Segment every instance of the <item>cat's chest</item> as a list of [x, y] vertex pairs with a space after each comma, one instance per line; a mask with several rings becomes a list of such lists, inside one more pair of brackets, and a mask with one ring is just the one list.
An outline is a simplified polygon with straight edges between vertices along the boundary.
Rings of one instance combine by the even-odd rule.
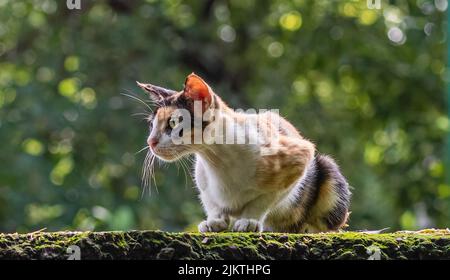
[[233, 164], [220, 168], [214, 167], [201, 159], [197, 159], [195, 174], [197, 186], [204, 195], [206, 195], [216, 203], [228, 208], [235, 208], [240, 206], [258, 195], [255, 191], [257, 181], [255, 178], [255, 173], [256, 167], [250, 156], [237, 158]]

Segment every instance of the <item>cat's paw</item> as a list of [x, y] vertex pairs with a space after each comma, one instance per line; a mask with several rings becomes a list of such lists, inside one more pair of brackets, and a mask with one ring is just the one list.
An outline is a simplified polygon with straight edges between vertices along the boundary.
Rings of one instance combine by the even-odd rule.
[[262, 230], [262, 226], [260, 222], [258, 220], [252, 219], [241, 218], [241, 219], [236, 220], [233, 226], [232, 230], [236, 232], [259, 232]]
[[219, 232], [224, 231], [228, 229], [228, 222], [224, 219], [209, 219], [201, 222], [198, 226], [198, 230], [203, 233], [206, 232]]

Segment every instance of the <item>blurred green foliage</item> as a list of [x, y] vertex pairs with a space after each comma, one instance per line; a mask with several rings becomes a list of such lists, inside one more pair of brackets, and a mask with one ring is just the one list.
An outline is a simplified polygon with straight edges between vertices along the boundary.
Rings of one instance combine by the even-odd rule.
[[79, 229], [83, 230], [147, 229], [181, 230], [200, 221], [204, 217], [191, 181], [174, 165], [157, 167], [158, 192], [141, 196], [140, 169], [146, 152], [136, 154], [145, 144], [148, 127], [139, 112], [145, 112], [144, 106], [119, 94], [129, 92], [146, 97], [135, 85], [135, 79], [180, 90], [186, 75], [193, 71], [204, 77], [233, 108], [277, 108], [325, 153], [335, 156], [354, 189], [350, 229], [448, 227], [450, 218], [450, 186], [445, 183], [445, 139], [449, 129], [445, 94], [446, 0], [382, 1], [382, 10], [367, 9], [366, 0], [333, 1], [329, 0], [288, 0], [126, 1], [82, 1], [82, 10], [67, 10], [65, 1], [47, 0], [25, 1], [0, 0], [0, 231], [31, 231], [45, 227], [49, 230]]

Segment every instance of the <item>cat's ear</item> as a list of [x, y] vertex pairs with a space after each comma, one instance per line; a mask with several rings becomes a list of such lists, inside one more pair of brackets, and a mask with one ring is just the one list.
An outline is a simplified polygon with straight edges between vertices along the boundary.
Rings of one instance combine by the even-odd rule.
[[211, 89], [205, 81], [194, 73], [191, 73], [186, 79], [184, 87], [183, 94], [188, 98], [195, 101], [202, 101], [203, 109], [207, 108], [211, 105], [212, 99], [213, 94]]
[[171, 90], [149, 84], [139, 83], [141, 82], [136, 81], [137, 85], [146, 91], [154, 101], [160, 101], [168, 97], [168, 96], [178, 93], [175, 91]]

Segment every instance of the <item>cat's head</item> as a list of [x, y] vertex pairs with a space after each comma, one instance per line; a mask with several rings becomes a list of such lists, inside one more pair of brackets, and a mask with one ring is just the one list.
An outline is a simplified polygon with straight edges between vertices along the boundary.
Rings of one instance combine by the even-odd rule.
[[[171, 90], [156, 86], [137, 82], [139, 86], [148, 93], [156, 108], [148, 118], [150, 131], [147, 141], [152, 153], [164, 161], [174, 161], [181, 157], [198, 151], [201, 147], [201, 140], [195, 138], [202, 135], [202, 131], [208, 123], [209, 118], [205, 117], [205, 113], [210, 111], [217, 107], [217, 98], [212, 90], [206, 82], [196, 74], [192, 73], [185, 79], [184, 88], [180, 91]], [[193, 133], [197, 130], [196, 134]]]

